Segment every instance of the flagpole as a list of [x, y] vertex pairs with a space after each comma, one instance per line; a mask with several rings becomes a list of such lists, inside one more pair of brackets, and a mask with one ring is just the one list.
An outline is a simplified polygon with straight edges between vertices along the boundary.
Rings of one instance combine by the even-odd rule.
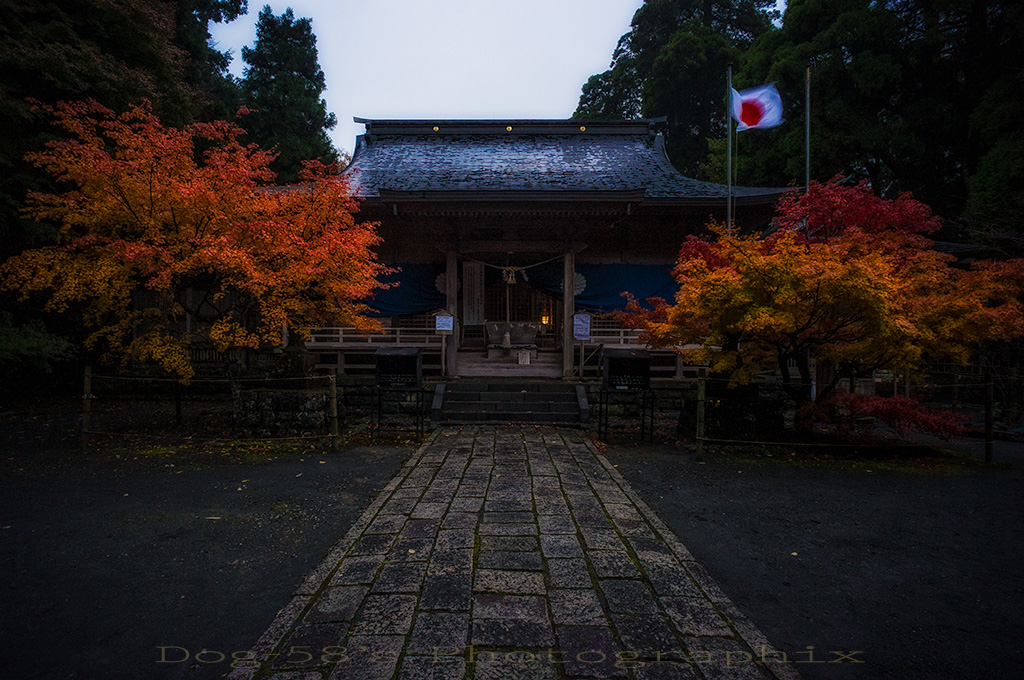
[[810, 174], [810, 64], [806, 67], [805, 88], [805, 193], [809, 190]]
[[726, 224], [728, 232], [732, 230], [732, 115], [731, 111], [732, 97], [732, 87], [731, 83], [732, 71], [732, 63], [727, 64], [726, 118], [727, 130], [727, 215]]
[[[737, 129], [733, 142], [733, 149], [732, 180], [733, 187], [735, 187], [738, 176], [739, 153], [738, 148], [739, 138], [738, 131]], [[733, 219], [735, 220], [735, 213], [736, 209], [735, 200], [735, 196], [733, 193], [732, 202]], [[730, 119], [730, 121], [730, 127], [732, 124]]]

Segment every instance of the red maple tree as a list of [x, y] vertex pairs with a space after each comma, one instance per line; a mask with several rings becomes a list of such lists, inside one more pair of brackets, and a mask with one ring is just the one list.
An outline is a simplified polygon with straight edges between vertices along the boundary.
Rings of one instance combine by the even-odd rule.
[[120, 115], [92, 101], [43, 106], [67, 136], [26, 157], [51, 175], [65, 191], [30, 194], [26, 211], [32, 218], [59, 226], [58, 244], [26, 251], [0, 266], [3, 288], [45, 296], [47, 310], [59, 312], [75, 306], [91, 331], [86, 344], [119, 361], [153, 361], [183, 380], [192, 375], [188, 347], [202, 341], [221, 349], [280, 345], [284, 331], [303, 336], [322, 325], [343, 324], [370, 330], [377, 327], [364, 301], [380, 285], [376, 277], [386, 270], [371, 249], [379, 240], [374, 223], [356, 223], [357, 204], [334, 168], [308, 162], [300, 184], [278, 187], [268, 166], [274, 155], [242, 141], [245, 130], [230, 122], [196, 123], [180, 129], [164, 126], [145, 103]]

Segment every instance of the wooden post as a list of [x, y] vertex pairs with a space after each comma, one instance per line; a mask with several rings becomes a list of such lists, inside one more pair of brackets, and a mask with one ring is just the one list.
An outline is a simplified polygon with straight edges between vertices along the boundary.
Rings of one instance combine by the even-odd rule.
[[182, 424], [182, 390], [180, 381], [176, 381], [174, 384], [175, 420], [175, 426], [180, 427]]
[[990, 466], [993, 462], [994, 456], [993, 450], [994, 446], [994, 391], [993, 376], [991, 371], [987, 371], [985, 377], [986, 382], [985, 387], [984, 419], [985, 435], [985, 464]]
[[448, 377], [447, 362], [446, 363], [447, 347], [447, 343], [446, 341], [447, 335], [441, 335], [441, 373], [442, 377]]
[[453, 315], [452, 342], [447, 344], [443, 351], [446, 359], [448, 373], [452, 375], [458, 374], [457, 356], [460, 334], [460, 327], [458, 307], [458, 257], [456, 252], [449, 250], [446, 256], [446, 311]]
[[89, 433], [91, 422], [92, 379], [92, 366], [86, 366], [84, 370], [82, 404], [82, 414], [81, 423], [80, 444], [83, 451], [88, 447]]
[[575, 311], [575, 253], [570, 249], [563, 257], [563, 296], [562, 319], [562, 337], [563, 377], [572, 377], [574, 370], [574, 345], [573, 318]]
[[329, 393], [329, 432], [331, 439], [331, 449], [336, 451], [338, 446], [339, 438], [338, 406], [337, 391], [337, 374], [333, 372], [328, 375], [329, 383], [328, 387]]
[[696, 425], [696, 454], [699, 459], [703, 457], [703, 451], [705, 432], [705, 403], [706, 381], [705, 377], [699, 377], [697, 385], [697, 402]]

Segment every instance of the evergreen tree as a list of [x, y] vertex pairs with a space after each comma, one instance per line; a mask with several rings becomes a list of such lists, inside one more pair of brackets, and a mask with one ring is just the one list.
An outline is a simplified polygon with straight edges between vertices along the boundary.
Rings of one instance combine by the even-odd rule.
[[194, 93], [182, 81], [188, 55], [174, 45], [173, 6], [161, 3], [142, 3], [125, 0], [0, 0], [0, 93], [0, 213], [0, 261], [31, 245], [48, 240], [53, 235], [45, 227], [20, 219], [19, 211], [28, 191], [48, 187], [48, 179], [23, 160], [27, 152], [40, 149], [51, 134], [50, 126], [32, 113], [33, 101], [52, 103], [62, 100], [94, 99], [119, 110], [148, 97], [159, 112], [166, 114], [194, 101]]
[[318, 63], [316, 40], [309, 18], [295, 19], [290, 7], [279, 17], [274, 15], [269, 6], [264, 6], [258, 17], [256, 42], [252, 48], [243, 47], [242, 56], [246, 66], [242, 83], [245, 103], [252, 111], [242, 122], [252, 139], [262, 147], [275, 150], [279, 155], [272, 167], [278, 173], [278, 182], [294, 182], [298, 177], [302, 161], [316, 159], [326, 163], [334, 162], [338, 155], [325, 132], [336, 125], [336, 117], [327, 111], [325, 100], [320, 97], [325, 87], [325, 77]]
[[1024, 32], [1024, 8], [1016, 4], [1008, 4], [1003, 7], [1001, 26], [989, 45], [997, 46], [999, 57], [993, 60], [995, 71], [989, 73], [990, 83], [970, 114], [969, 127], [971, 139], [978, 149], [977, 162], [968, 173], [968, 198], [963, 216], [967, 231], [973, 238], [989, 243], [1020, 256], [1024, 255], [1024, 225], [1020, 219], [1024, 209], [1024, 71], [1020, 68], [1024, 59], [1024, 46], [1019, 38]]
[[0, 108], [0, 243], [0, 261], [26, 247], [50, 240], [53, 234], [39, 224], [22, 220], [18, 214], [28, 191], [50, 188], [49, 180], [23, 160], [26, 153], [39, 150], [52, 135], [51, 126], [32, 113], [33, 101], [52, 105], [59, 101], [93, 99], [119, 112], [148, 99], [156, 112], [168, 123], [182, 126], [196, 120], [231, 117], [241, 103], [226, 69], [230, 57], [210, 47], [209, 21], [228, 21], [246, 11], [246, 0], [179, 0], [171, 1], [103, 0], [0, 0]]
[[693, 176], [701, 176], [708, 151], [708, 139], [724, 135], [725, 106], [724, 101], [726, 68], [740, 50], [748, 48], [756, 37], [769, 30], [775, 17], [774, 0], [647, 0], [634, 15], [629, 32], [620, 38], [609, 71], [591, 77], [584, 85], [575, 118], [626, 118], [666, 116], [668, 120], [667, 147], [670, 158], [679, 170]]
[[241, 103], [241, 93], [238, 84], [228, 72], [231, 55], [217, 50], [212, 44], [212, 37], [209, 30], [210, 23], [229, 23], [247, 12], [247, 0], [176, 0], [175, 29], [175, 44], [189, 55], [184, 74], [184, 80], [197, 93], [197, 108], [178, 122], [164, 116], [165, 121], [177, 123], [183, 125], [196, 120], [220, 120], [233, 118]]
[[[744, 184], [777, 184], [803, 180], [804, 144], [804, 84], [806, 67], [811, 65], [811, 179], [825, 180], [839, 172], [853, 179], [867, 179], [878, 194], [891, 197], [908, 190], [948, 220], [942, 239], [964, 239], [973, 231], [1014, 228], [1020, 234], [1017, 215], [1024, 204], [1022, 146], [1024, 99], [1020, 69], [1024, 16], [1018, 4], [1002, 0], [790, 0], [780, 29], [761, 36], [743, 56], [738, 80], [747, 85], [775, 80], [787, 106], [787, 124], [761, 135], [741, 136], [737, 175]], [[962, 216], [968, 231], [957, 226]]]

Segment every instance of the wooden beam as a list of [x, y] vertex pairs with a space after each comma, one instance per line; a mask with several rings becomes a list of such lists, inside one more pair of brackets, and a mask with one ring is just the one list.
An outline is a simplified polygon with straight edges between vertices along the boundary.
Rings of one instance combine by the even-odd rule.
[[574, 293], [575, 275], [575, 253], [570, 250], [563, 255], [563, 277], [562, 340], [562, 355], [563, 377], [571, 377], [574, 372], [574, 357], [573, 318], [575, 307]]
[[460, 334], [460, 327], [458, 309], [458, 257], [456, 252], [449, 250], [446, 259], [447, 266], [446, 271], [446, 308], [454, 317], [454, 326], [452, 336], [446, 347], [446, 359], [449, 375], [457, 375], [458, 368], [457, 363]]
[[540, 241], [527, 239], [513, 240], [470, 240], [462, 239], [459, 250], [462, 254], [485, 253], [499, 253], [503, 254], [508, 252], [523, 253], [542, 253], [548, 255], [559, 252], [565, 247], [564, 241]]

